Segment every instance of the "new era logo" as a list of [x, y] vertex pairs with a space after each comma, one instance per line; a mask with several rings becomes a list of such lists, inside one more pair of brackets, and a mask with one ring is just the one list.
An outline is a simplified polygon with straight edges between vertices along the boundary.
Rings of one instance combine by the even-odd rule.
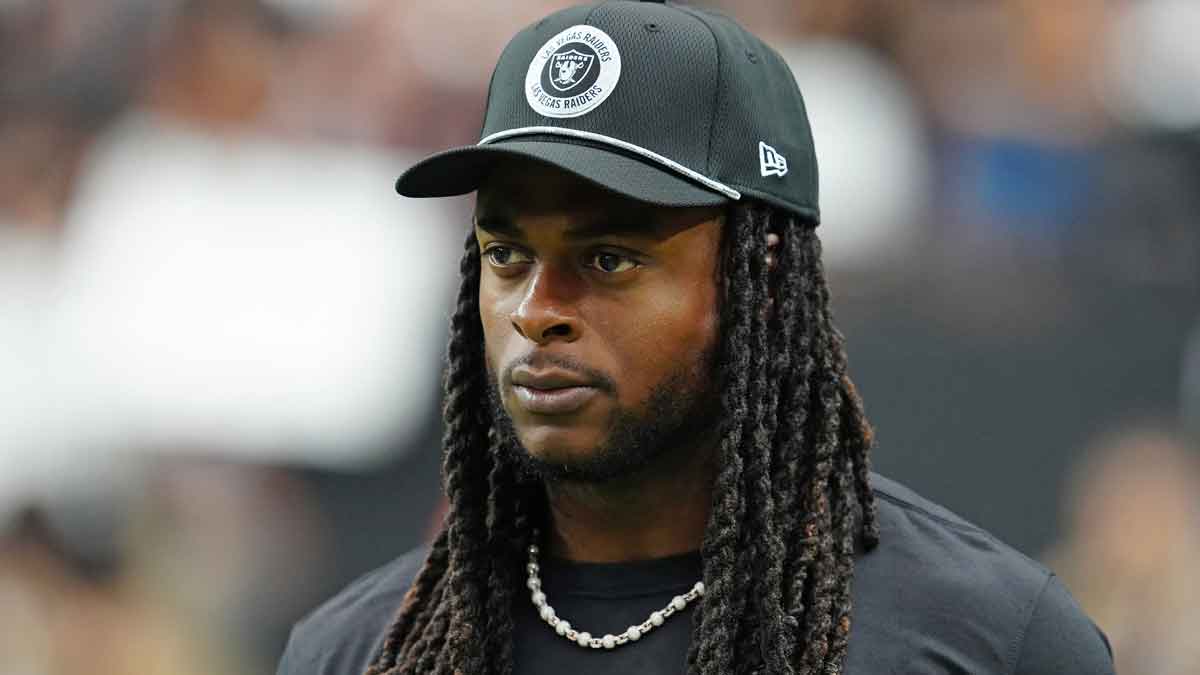
[[772, 147], [760, 141], [759, 146], [760, 170], [762, 177], [774, 176], [785, 176], [788, 170], [786, 158], [781, 155]]

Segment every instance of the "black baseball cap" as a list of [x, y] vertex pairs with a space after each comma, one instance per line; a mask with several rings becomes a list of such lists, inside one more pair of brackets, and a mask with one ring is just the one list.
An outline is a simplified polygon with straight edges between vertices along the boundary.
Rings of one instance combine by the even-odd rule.
[[561, 10], [520, 31], [503, 50], [492, 76], [480, 142], [434, 154], [406, 170], [395, 183], [398, 193], [411, 197], [435, 197], [465, 194], [477, 189], [500, 159], [516, 156], [551, 164], [607, 189], [638, 200], [665, 206], [713, 206], [751, 197], [794, 212], [813, 222], [819, 221], [817, 165], [805, 104], [790, 70], [778, 53], [726, 16], [676, 3], [617, 0]]

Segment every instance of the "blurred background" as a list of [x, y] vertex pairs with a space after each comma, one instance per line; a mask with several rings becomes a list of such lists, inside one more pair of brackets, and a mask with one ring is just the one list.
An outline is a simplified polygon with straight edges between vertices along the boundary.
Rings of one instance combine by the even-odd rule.
[[[489, 71], [512, 33], [565, 3], [551, 0], [0, 0], [0, 674], [272, 672], [291, 623], [349, 580], [426, 539], [439, 507], [438, 377], [460, 246], [472, 200], [402, 200], [391, 191], [394, 177], [424, 152], [477, 141]], [[1200, 671], [1200, 310], [1200, 4], [1192, 0], [881, 0], [710, 2], [761, 35], [787, 57], [810, 107], [822, 177], [823, 237], [837, 316], [848, 341], [851, 367], [878, 433], [875, 466], [1055, 568], [1113, 641], [1122, 675], [1194, 675]]]

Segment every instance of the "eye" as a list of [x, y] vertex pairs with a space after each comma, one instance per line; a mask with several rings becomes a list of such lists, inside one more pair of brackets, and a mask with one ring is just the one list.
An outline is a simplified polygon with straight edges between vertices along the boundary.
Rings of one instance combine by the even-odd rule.
[[602, 272], [609, 273], [619, 273], [629, 271], [640, 266], [639, 262], [627, 256], [616, 253], [602, 251], [590, 255], [588, 261], [590, 266]]
[[531, 262], [529, 256], [514, 248], [506, 246], [501, 246], [497, 245], [489, 248], [483, 254], [494, 267], [504, 267]]

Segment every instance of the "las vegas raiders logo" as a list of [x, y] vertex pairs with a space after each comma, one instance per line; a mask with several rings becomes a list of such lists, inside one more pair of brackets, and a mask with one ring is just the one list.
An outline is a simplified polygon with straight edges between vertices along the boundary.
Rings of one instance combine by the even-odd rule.
[[586, 79], [596, 58], [595, 54], [584, 54], [575, 48], [564, 51], [558, 51], [554, 53], [547, 65], [549, 80], [553, 88], [560, 92], [569, 91]]
[[619, 79], [621, 67], [620, 54], [612, 38], [600, 29], [584, 24], [565, 29], [545, 43], [531, 61], [525, 83], [525, 95], [530, 106], [540, 114], [548, 117], [565, 118], [583, 115], [601, 104], [611, 93]]

